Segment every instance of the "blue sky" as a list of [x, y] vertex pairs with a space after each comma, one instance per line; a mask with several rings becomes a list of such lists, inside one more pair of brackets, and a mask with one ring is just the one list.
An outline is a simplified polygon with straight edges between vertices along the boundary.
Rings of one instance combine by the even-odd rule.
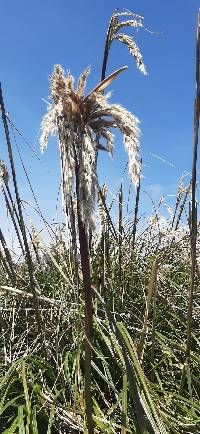
[[[48, 97], [48, 78], [55, 63], [59, 63], [77, 78], [87, 65], [91, 65], [92, 71], [88, 81], [88, 91], [99, 82], [104, 44], [107, 27], [111, 14], [115, 8], [126, 8], [144, 16], [145, 27], [159, 34], [151, 34], [144, 31], [131, 32], [141, 49], [149, 75], [144, 78], [137, 69], [134, 61], [129, 55], [127, 49], [117, 42], [112, 45], [108, 67], [108, 73], [124, 65], [130, 67], [112, 85], [112, 101], [120, 103], [135, 114], [141, 121], [141, 154], [144, 164], [143, 173], [142, 190], [151, 193], [155, 201], [163, 194], [175, 194], [177, 183], [183, 171], [190, 171], [193, 141], [193, 102], [195, 90], [195, 43], [197, 14], [200, 3], [196, 0], [163, 1], [159, 0], [103, 0], [99, 1], [85, 0], [47, 0], [30, 2], [25, 0], [3, 2], [1, 6], [1, 15], [0, 38], [1, 42], [0, 79], [2, 83], [6, 108], [13, 121], [39, 154], [38, 135], [41, 119], [46, 110], [46, 106], [42, 99]], [[59, 184], [59, 167], [58, 154], [55, 141], [51, 141], [46, 152], [37, 160], [24, 142], [17, 135], [17, 142], [44, 215], [51, 221], [56, 216], [55, 205]], [[117, 136], [113, 162], [107, 154], [100, 157], [99, 174], [101, 182], [106, 181], [113, 194], [119, 185], [127, 159], [120, 137]], [[18, 159], [16, 154], [16, 161], [21, 193], [24, 199], [34, 204]], [[142, 211], [149, 210], [151, 206], [149, 196], [143, 193]], [[6, 151], [3, 142], [1, 129], [1, 158], [7, 160]], [[155, 154], [175, 165], [174, 167], [156, 158], [151, 154]], [[27, 206], [27, 212], [34, 218], [31, 208]]]

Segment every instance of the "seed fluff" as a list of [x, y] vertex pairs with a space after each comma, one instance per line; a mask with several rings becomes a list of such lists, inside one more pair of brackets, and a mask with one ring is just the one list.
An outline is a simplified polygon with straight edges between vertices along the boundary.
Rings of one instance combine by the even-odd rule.
[[[49, 135], [57, 135], [59, 140], [59, 144], [61, 164], [63, 199], [63, 205], [65, 210], [70, 208], [70, 196], [75, 186], [78, 187], [78, 197], [81, 217], [86, 227], [94, 228], [94, 218], [95, 202], [98, 183], [97, 176], [97, 156], [98, 150], [103, 150], [112, 153], [114, 142], [114, 138], [113, 129], [118, 128], [122, 134], [124, 145], [129, 157], [129, 170], [133, 183], [137, 186], [139, 181], [140, 171], [139, 144], [139, 136], [138, 119], [128, 111], [119, 105], [109, 103], [110, 94], [102, 94], [102, 90], [98, 92], [98, 86], [85, 98], [84, 93], [87, 77], [90, 71], [89, 67], [84, 71], [78, 81], [77, 89], [74, 91], [74, 80], [72, 76], [69, 72], [65, 75], [64, 71], [60, 65], [55, 65], [53, 73], [50, 79], [51, 84], [50, 89], [50, 97], [53, 102], [47, 106], [47, 113], [43, 118], [41, 126], [40, 145], [42, 153], [47, 146]], [[78, 169], [78, 185], [77, 182], [77, 167]]]

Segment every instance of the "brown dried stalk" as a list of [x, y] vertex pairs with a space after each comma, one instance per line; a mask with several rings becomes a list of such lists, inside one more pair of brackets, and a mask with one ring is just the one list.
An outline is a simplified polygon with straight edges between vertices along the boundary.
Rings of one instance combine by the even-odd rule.
[[[17, 288], [4, 285], [0, 285], [0, 291], [4, 291], [9, 293], [13, 296], [20, 297], [29, 298], [33, 298], [33, 294], [19, 289]], [[38, 298], [39, 300], [49, 304], [56, 305], [60, 305], [62, 301], [61, 300], [57, 300], [51, 299], [47, 297], [41, 296], [39, 294]]]
[[85, 395], [86, 413], [88, 433], [93, 434], [94, 432], [94, 424], [92, 415], [93, 411], [92, 397], [91, 390], [91, 369], [92, 347], [93, 323], [93, 312], [92, 293], [91, 280], [90, 259], [88, 243], [88, 238], [86, 228], [83, 222], [80, 207], [80, 182], [79, 165], [76, 152], [75, 146], [74, 145], [75, 166], [76, 186], [77, 208], [77, 214], [79, 234], [80, 251], [81, 259], [81, 265], [83, 277], [83, 284], [85, 303]]
[[194, 291], [196, 270], [196, 252], [197, 230], [197, 212], [196, 195], [197, 161], [198, 139], [199, 122], [200, 108], [200, 11], [198, 14], [197, 35], [196, 44], [196, 96], [194, 102], [194, 143], [193, 152], [192, 175], [192, 183], [191, 187], [192, 191], [191, 208], [190, 230], [191, 238], [191, 269], [190, 282], [189, 297], [187, 317], [187, 336], [185, 357], [185, 361], [182, 373], [180, 388], [180, 394], [182, 394], [184, 389], [186, 374], [187, 367], [189, 366], [190, 362], [192, 339], [192, 326], [193, 304]]
[[1, 83], [0, 84], [0, 106], [1, 110], [2, 118], [5, 134], [10, 162], [13, 181], [18, 211], [20, 227], [24, 243], [26, 253], [26, 257], [29, 274], [30, 282], [30, 289], [33, 295], [33, 299], [36, 317], [38, 331], [41, 331], [41, 320], [39, 312], [38, 296], [36, 291], [33, 273], [33, 267], [29, 248], [23, 216], [20, 197], [19, 193], [17, 180], [11, 143], [8, 125], [7, 120], [2, 92]]

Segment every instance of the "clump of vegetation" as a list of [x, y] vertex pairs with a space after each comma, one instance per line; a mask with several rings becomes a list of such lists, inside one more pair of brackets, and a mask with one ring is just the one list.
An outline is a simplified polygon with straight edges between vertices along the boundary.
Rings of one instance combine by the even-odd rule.
[[[10, 133], [16, 138], [19, 132], [6, 114], [1, 88], [0, 103], [11, 171], [7, 170], [4, 160], [0, 161], [2, 194], [21, 249], [20, 260], [15, 260], [6, 242], [2, 228], [0, 228], [0, 270], [1, 274], [0, 297], [1, 342], [0, 351], [0, 418], [2, 434], [27, 433], [39, 434], [78, 433], [185, 433], [200, 433], [199, 342], [199, 295], [198, 290], [199, 254], [196, 194], [196, 172], [199, 108], [199, 38], [200, 18], [198, 18], [197, 57], [197, 88], [195, 111], [194, 150], [192, 176], [187, 186], [186, 178], [181, 178], [174, 210], [170, 209], [163, 198], [154, 214], [141, 230], [138, 226], [139, 217], [141, 160], [139, 153], [139, 131], [137, 118], [119, 105], [109, 103], [105, 90], [125, 68], [121, 68], [106, 78], [106, 69], [112, 43], [116, 40], [126, 44], [140, 71], [147, 74], [140, 52], [133, 39], [122, 32], [125, 27], [143, 28], [143, 18], [127, 11], [113, 13], [108, 29], [102, 66], [101, 83], [85, 96], [84, 91], [89, 71], [89, 67], [82, 73], [75, 91], [72, 74], [66, 75], [60, 65], [54, 66], [50, 90], [52, 101], [42, 122], [40, 143], [43, 151], [46, 146], [49, 134], [57, 134], [59, 142], [64, 211], [67, 222], [63, 230], [54, 231], [45, 221], [53, 242], [46, 246], [36, 229], [30, 231], [24, 221], [23, 208], [16, 173]], [[105, 184], [101, 189], [98, 182], [97, 167], [98, 152], [102, 150], [112, 153], [115, 127], [121, 131], [129, 159], [129, 171], [136, 188], [135, 206], [132, 214], [124, 214], [123, 188], [121, 184], [116, 200], [118, 204], [118, 222], [114, 221], [112, 213], [113, 202], [109, 203]], [[169, 210], [169, 219], [162, 218], [163, 205]], [[98, 205], [98, 222], [95, 226], [94, 213]], [[68, 229], [68, 243], [65, 242], [65, 230]], [[190, 223], [186, 225], [185, 212]], [[191, 193], [191, 205], [187, 211]]]

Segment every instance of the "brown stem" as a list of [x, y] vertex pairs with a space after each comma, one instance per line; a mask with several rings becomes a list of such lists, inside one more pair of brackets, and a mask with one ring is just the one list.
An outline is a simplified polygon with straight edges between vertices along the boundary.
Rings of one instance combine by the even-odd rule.
[[196, 192], [196, 174], [198, 142], [199, 116], [200, 112], [200, 11], [198, 14], [197, 36], [196, 47], [196, 95], [194, 103], [194, 143], [193, 152], [192, 175], [192, 189], [191, 212], [190, 226], [191, 242], [191, 269], [190, 282], [189, 297], [187, 317], [187, 336], [185, 358], [185, 362], [182, 374], [180, 389], [180, 393], [184, 392], [183, 391], [186, 377], [186, 368], [190, 362], [190, 361], [192, 330], [193, 299], [195, 281], [196, 269], [196, 251], [197, 229], [197, 215]]
[[91, 361], [92, 351], [91, 346], [92, 342], [93, 314], [92, 298], [91, 285], [91, 276], [89, 259], [89, 255], [88, 242], [85, 228], [82, 221], [78, 216], [79, 238], [80, 246], [81, 264], [83, 276], [83, 281], [85, 304], [85, 362], [85, 392], [86, 408], [86, 412], [88, 431], [89, 434], [93, 434], [94, 430], [92, 414], [92, 405], [91, 382]]
[[4, 186], [3, 184], [3, 192], [6, 204], [6, 206], [9, 212], [13, 225], [14, 226], [17, 237], [22, 251], [23, 256], [24, 254], [24, 249], [23, 245], [18, 228], [15, 218], [15, 214], [14, 211], [11, 206]]
[[110, 47], [110, 35], [113, 23], [114, 18], [115, 19], [113, 15], [112, 16], [109, 25], [107, 33], [107, 35], [104, 50], [104, 54], [102, 66], [101, 79], [102, 82], [104, 80], [106, 75], [106, 71], [108, 59]]
[[13, 182], [18, 210], [19, 220], [20, 227], [23, 238], [26, 254], [27, 263], [30, 281], [30, 288], [33, 295], [33, 301], [35, 310], [37, 325], [37, 330], [41, 332], [41, 321], [39, 311], [39, 306], [37, 294], [35, 286], [34, 278], [33, 273], [33, 267], [29, 248], [26, 233], [21, 204], [15, 168], [13, 155], [12, 148], [7, 120], [6, 116], [1, 84], [0, 82], [0, 103], [2, 118], [6, 139], [9, 157], [11, 168]]
[[76, 185], [77, 207], [78, 226], [79, 236], [80, 252], [81, 260], [81, 264], [83, 279], [83, 284], [85, 304], [85, 394], [86, 416], [87, 422], [88, 434], [94, 434], [94, 426], [92, 414], [93, 407], [92, 402], [91, 377], [91, 368], [92, 346], [93, 324], [93, 308], [92, 299], [91, 276], [90, 263], [88, 242], [88, 238], [87, 233], [82, 217], [80, 208], [79, 191], [80, 191], [79, 186], [79, 164], [75, 146], [74, 144], [75, 167]]

